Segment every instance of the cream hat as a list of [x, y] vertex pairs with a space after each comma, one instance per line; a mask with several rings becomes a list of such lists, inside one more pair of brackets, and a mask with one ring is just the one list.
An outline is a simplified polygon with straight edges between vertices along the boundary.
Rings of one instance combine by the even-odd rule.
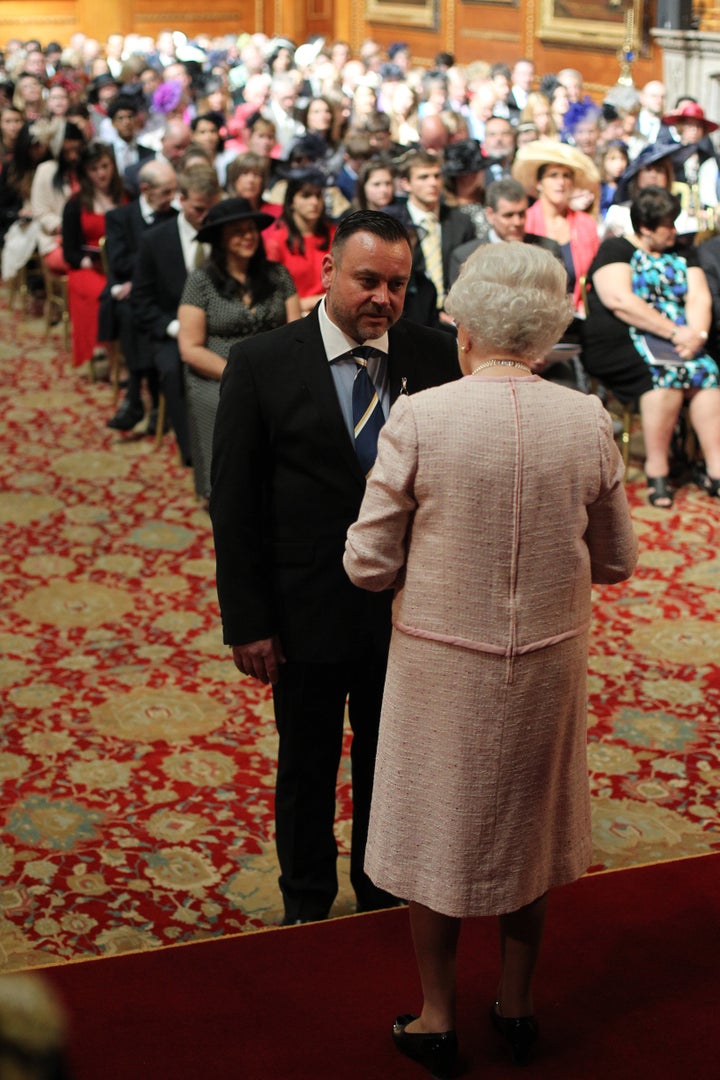
[[530, 197], [536, 197], [538, 172], [543, 165], [556, 164], [569, 168], [573, 174], [575, 186], [593, 193], [598, 199], [600, 178], [599, 171], [591, 159], [577, 148], [554, 140], [538, 139], [523, 145], [519, 148], [512, 165], [512, 176], [521, 183]]

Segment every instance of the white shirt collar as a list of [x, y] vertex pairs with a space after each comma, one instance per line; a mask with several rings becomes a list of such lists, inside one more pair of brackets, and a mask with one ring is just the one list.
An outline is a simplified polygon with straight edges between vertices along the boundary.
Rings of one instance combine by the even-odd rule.
[[407, 204], [407, 209], [412, 222], [416, 225], [424, 226], [425, 221], [428, 216], [433, 218], [435, 221], [439, 221], [438, 213], [430, 210], [425, 210], [415, 205], [412, 201], [408, 199]]
[[149, 222], [154, 220], [154, 212], [147, 201], [144, 195], [140, 193], [139, 200], [139, 206], [141, 214], [145, 222]]
[[[326, 302], [324, 297], [319, 306], [318, 313], [320, 330], [328, 362], [331, 362], [345, 355], [360, 343], [355, 341], [337, 326], [330, 318], [326, 310]], [[362, 344], [372, 347], [386, 354], [389, 352], [389, 340], [387, 332], [379, 338], [363, 342]]]

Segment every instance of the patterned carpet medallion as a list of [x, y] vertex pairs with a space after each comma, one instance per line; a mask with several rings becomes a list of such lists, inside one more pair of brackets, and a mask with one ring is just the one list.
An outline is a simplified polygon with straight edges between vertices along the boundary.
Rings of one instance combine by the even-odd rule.
[[[190, 475], [178, 465], [172, 435], [157, 450], [152, 438], [119, 436], [104, 427], [112, 409], [110, 385], [71, 371], [55, 331], [46, 342], [41, 323], [8, 311], [3, 293], [0, 348], [0, 521], [3, 533], [0, 548], [0, 663], [2, 816], [0, 842], [0, 968], [11, 970], [86, 955], [110, 954], [270, 926], [280, 917], [272, 815], [276, 741], [268, 692], [237, 674], [220, 639], [209, 519], [194, 501]], [[640, 569], [630, 584], [598, 590], [590, 662], [590, 780], [594, 799], [595, 869], [623, 867], [720, 849], [718, 723], [720, 692], [720, 504], [690, 486], [682, 490], [671, 513], [648, 507], [637, 482], [629, 487], [642, 548]], [[335, 912], [353, 911], [347, 877], [350, 793], [345, 762], [339, 780], [341, 890]]]

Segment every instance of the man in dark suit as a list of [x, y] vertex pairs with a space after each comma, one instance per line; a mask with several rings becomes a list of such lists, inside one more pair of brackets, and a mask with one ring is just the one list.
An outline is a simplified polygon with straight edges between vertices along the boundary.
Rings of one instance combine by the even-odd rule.
[[[496, 181], [489, 185], [486, 194], [485, 214], [491, 229], [487, 239], [476, 239], [460, 246], [452, 253], [450, 261], [450, 281], [454, 283], [464, 262], [481, 246], [488, 243], [520, 242], [537, 245], [551, 252], [559, 261], [563, 262], [561, 247], [552, 239], [525, 232], [525, 222], [528, 206], [528, 198], [522, 185], [515, 179], [510, 178]], [[573, 322], [562, 339], [548, 357], [533, 361], [533, 371], [554, 382], [558, 382], [586, 392], [587, 386], [579, 360], [580, 345], [577, 327]]]
[[[215, 535], [218, 588], [225, 640], [240, 671], [273, 684], [279, 751], [276, 797], [276, 837], [286, 924], [326, 918], [336, 895], [335, 793], [346, 699], [352, 731], [353, 812], [351, 878], [360, 911], [386, 907], [398, 901], [372, 884], [363, 868], [378, 726], [389, 641], [391, 593], [367, 594], [351, 585], [341, 566], [346, 530], [357, 517], [372, 456], [363, 444], [377, 416], [378, 399], [384, 415], [399, 393], [412, 393], [459, 377], [456, 344], [450, 336], [400, 319], [412, 259], [408, 234], [400, 223], [380, 212], [359, 211], [343, 219], [321, 269], [326, 296], [306, 318], [234, 345], [223, 378], [216, 422], [210, 509]], [[363, 389], [376, 393], [360, 420], [357, 397]], [[366, 367], [350, 353], [362, 344], [371, 347]]]
[[475, 238], [458, 246], [451, 254], [449, 262], [449, 282], [453, 285], [464, 262], [477, 248], [486, 243], [515, 242], [533, 243], [543, 247], [551, 252], [562, 261], [562, 254], [559, 246], [554, 240], [525, 232], [525, 223], [528, 207], [528, 198], [522, 184], [511, 178], [492, 182], [487, 188], [486, 195], [485, 213], [490, 229], [487, 239]]
[[[181, 120], [175, 119], [167, 122], [163, 131], [159, 151], [151, 154], [152, 159], [169, 163], [177, 171], [179, 170], [183, 157], [190, 145], [192, 135], [190, 127]], [[143, 163], [129, 166], [124, 175], [123, 180], [124, 187], [129, 196], [133, 198], [139, 194], [139, 173]]]
[[402, 186], [407, 194], [407, 209], [414, 226], [419, 229], [420, 242], [415, 247], [413, 265], [415, 269], [424, 271], [437, 289], [437, 304], [442, 320], [449, 326], [452, 320], [442, 314], [445, 298], [450, 286], [449, 270], [451, 254], [459, 245], [473, 239], [476, 234], [472, 220], [458, 209], [447, 206], [441, 201], [442, 179], [440, 160], [434, 152], [423, 150], [411, 150], [402, 158], [401, 169]]
[[[150, 161], [140, 169], [140, 196], [138, 200], [108, 212], [106, 216], [105, 252], [107, 256], [108, 280], [101, 308], [100, 338], [105, 341], [119, 336], [128, 371], [128, 385], [125, 398], [107, 426], [116, 430], [129, 431], [145, 417], [141, 394], [143, 378], [147, 381], [155, 412], [158, 399], [158, 381], [146, 335], [140, 332], [135, 320], [130, 299], [133, 275], [140, 242], [144, 232], [177, 212], [170, 207], [176, 188], [176, 175], [171, 166], [164, 162]], [[111, 317], [107, 317], [107, 297], [111, 298]], [[108, 325], [108, 321], [117, 326], [117, 332]], [[151, 423], [147, 433], [155, 433]]]
[[190, 447], [182, 368], [177, 339], [179, 327], [177, 313], [187, 274], [205, 261], [205, 248], [197, 239], [197, 234], [210, 208], [218, 201], [221, 193], [216, 171], [212, 166], [199, 164], [178, 176], [180, 213], [142, 236], [131, 291], [131, 302], [139, 327], [150, 337], [152, 360], [159, 375], [160, 387], [165, 397], [167, 410], [183, 463], [190, 464]]

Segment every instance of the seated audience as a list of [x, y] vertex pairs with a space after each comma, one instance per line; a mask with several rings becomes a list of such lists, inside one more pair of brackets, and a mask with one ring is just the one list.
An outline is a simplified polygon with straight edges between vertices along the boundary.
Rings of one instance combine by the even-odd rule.
[[265, 234], [265, 245], [268, 259], [286, 266], [296, 287], [302, 313], [308, 314], [324, 294], [321, 271], [322, 262], [330, 246], [336, 227], [325, 212], [324, 199], [325, 175], [317, 169], [311, 167], [291, 170], [288, 177], [282, 212], [275, 227]]
[[179, 326], [178, 312], [187, 274], [205, 264], [210, 249], [197, 238], [209, 210], [218, 202], [221, 193], [216, 172], [209, 162], [188, 165], [178, 176], [180, 213], [143, 234], [140, 241], [137, 263], [133, 277], [131, 296], [132, 309], [141, 330], [148, 336], [153, 364], [158, 373], [160, 388], [165, 398], [168, 416], [175, 435], [181, 460], [188, 466], [192, 461], [183, 373], [178, 343]]
[[588, 272], [587, 315], [583, 328], [583, 364], [624, 403], [639, 400], [646, 457], [645, 466], [650, 504], [669, 509], [673, 504], [669, 455], [672, 435], [684, 401], [688, 398], [690, 417], [706, 461], [696, 474], [696, 481], [711, 495], [720, 495], [720, 375], [717, 364], [705, 351], [711, 324], [711, 296], [695, 248], [681, 254], [674, 249], [679, 201], [662, 187], [643, 188], [631, 206], [632, 237], [606, 238]]
[[[414, 249], [413, 266], [425, 272], [436, 287], [438, 310], [442, 312], [444, 301], [449, 285], [449, 264], [452, 251], [461, 244], [475, 237], [475, 227], [471, 219], [458, 208], [445, 205], [442, 201], [442, 178], [440, 157], [427, 151], [418, 149], [408, 151], [400, 161], [401, 186], [407, 195], [407, 209], [413, 224], [421, 227], [420, 241]], [[446, 325], [450, 325], [450, 320], [444, 320]]]
[[352, 209], [369, 210], [384, 210], [395, 201], [395, 185], [396, 171], [391, 161], [385, 157], [379, 156], [366, 161], [360, 168], [355, 196]]
[[282, 206], [265, 198], [264, 192], [267, 185], [268, 171], [268, 159], [248, 150], [236, 156], [228, 165], [226, 189], [228, 194], [247, 199], [255, 211], [262, 211], [276, 219], [282, 213]]
[[223, 138], [221, 133], [222, 123], [222, 118], [220, 114], [209, 112], [196, 115], [191, 122], [190, 127], [192, 133], [191, 144], [196, 145], [204, 150], [217, 173], [219, 185], [223, 188], [227, 181], [227, 167], [236, 155], [234, 150], [225, 151]]
[[626, 144], [620, 140], [614, 140], [607, 145], [602, 155], [600, 165], [601, 179], [599, 215], [603, 221], [615, 199], [620, 179], [627, 169], [629, 164], [629, 156]]
[[63, 257], [61, 237], [63, 211], [67, 200], [80, 188], [77, 172], [82, 149], [85, 144], [81, 130], [68, 120], [46, 121], [55, 129], [50, 144], [53, 160], [42, 162], [36, 169], [31, 188], [31, 207], [33, 218], [39, 225], [38, 249], [46, 267], [55, 273], [67, 273], [68, 266]]
[[[481, 238], [487, 236], [488, 226], [483, 207], [485, 185], [490, 182], [488, 178], [488, 159], [484, 158], [476, 141], [471, 139], [450, 143], [443, 154], [442, 172], [444, 183], [443, 199], [446, 205], [457, 208], [471, 220], [477, 237]], [[499, 121], [505, 125], [507, 121]]]
[[[676, 143], [659, 142], [645, 146], [626, 168], [619, 179], [612, 204], [607, 210], [604, 221], [604, 236], [632, 235], [633, 230], [630, 218], [630, 206], [637, 194], [647, 186], [658, 186], [670, 191], [674, 182], [673, 159], [678, 155], [682, 156], [686, 151]], [[675, 224], [678, 234], [683, 235], [694, 234], [698, 222], [690, 219], [682, 209]]]
[[78, 367], [91, 360], [98, 344], [98, 330], [100, 298], [107, 281], [102, 263], [101, 244], [105, 236], [105, 214], [124, 202], [122, 184], [111, 145], [95, 142], [83, 148], [78, 167], [79, 191], [69, 199], [64, 208], [62, 219], [62, 246], [64, 259], [68, 266], [68, 301], [72, 335], [72, 357], [74, 366]]
[[538, 140], [521, 147], [515, 158], [512, 173], [524, 186], [528, 196], [538, 198], [528, 211], [526, 225], [528, 232], [555, 240], [560, 246], [568, 276], [568, 290], [572, 293], [577, 312], [582, 310], [581, 283], [598, 248], [597, 224], [591, 214], [571, 208], [571, 197], [575, 189], [586, 191], [597, 197], [599, 193], [599, 173], [593, 162], [576, 148], [548, 140]]
[[221, 379], [231, 347], [238, 341], [284, 324], [300, 317], [300, 307], [293, 281], [285, 268], [267, 259], [260, 232], [273, 222], [267, 214], [255, 212], [246, 199], [233, 197], [218, 203], [209, 211], [204, 225], [198, 233], [198, 241], [210, 244], [210, 254], [205, 267], [190, 272], [184, 288], [178, 312], [180, 354], [186, 366], [187, 404], [191, 451], [196, 492], [201, 501], [209, 499], [213, 431]]
[[176, 191], [177, 178], [173, 167], [165, 161], [151, 160], [144, 164], [139, 172], [140, 190], [138, 199], [107, 213], [106, 220], [106, 248], [108, 271], [107, 296], [113, 300], [103, 308], [108, 314], [101, 321], [99, 336], [103, 341], [119, 337], [128, 370], [128, 383], [125, 397], [107, 426], [122, 432], [131, 431], [144, 418], [145, 410], [142, 398], [142, 387], [146, 383], [151, 402], [151, 413], [146, 433], [154, 436], [157, 422], [158, 376], [153, 361], [151, 342], [138, 325], [130, 298], [141, 240], [145, 232], [176, 214], [172, 205]]

